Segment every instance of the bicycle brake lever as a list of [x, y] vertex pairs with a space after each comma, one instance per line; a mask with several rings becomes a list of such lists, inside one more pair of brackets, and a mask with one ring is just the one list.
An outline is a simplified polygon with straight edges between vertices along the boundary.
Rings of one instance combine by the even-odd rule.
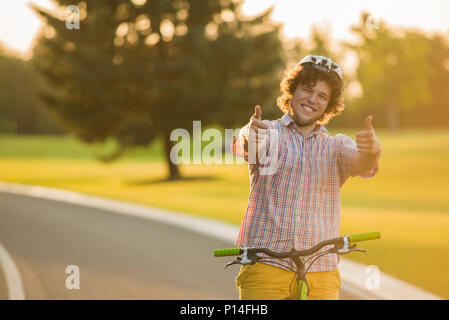
[[225, 264], [224, 269], [226, 269], [230, 266], [236, 264], [241, 264], [242, 257], [241, 259], [241, 257], [237, 257], [237, 259], [233, 261], [229, 262]]
[[344, 252], [340, 252], [337, 254], [342, 255], [348, 254], [355, 251], [362, 252], [366, 254], [367, 254], [367, 251], [363, 249], [358, 248], [354, 245], [350, 247], [349, 247], [348, 251]]
[[248, 252], [248, 248], [244, 248], [243, 256], [241, 257], [237, 257], [235, 261], [229, 262], [225, 265], [225, 269], [230, 266], [234, 264], [248, 265], [253, 264], [258, 260], [258, 259], [257, 255], [253, 254]]
[[363, 249], [357, 248], [353, 248], [352, 251], [357, 251], [362, 252], [366, 254], [367, 254], [367, 251]]

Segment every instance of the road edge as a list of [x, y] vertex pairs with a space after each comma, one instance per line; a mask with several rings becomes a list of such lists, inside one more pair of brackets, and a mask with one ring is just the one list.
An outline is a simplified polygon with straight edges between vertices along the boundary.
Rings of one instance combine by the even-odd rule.
[[13, 259], [4, 246], [0, 242], [0, 267], [3, 271], [5, 276], [6, 285], [8, 293], [9, 300], [25, 300], [25, 294], [23, 285], [20, 273]]
[[[158, 208], [112, 199], [89, 195], [71, 191], [40, 186], [26, 185], [14, 183], [0, 182], [0, 192], [40, 198], [71, 203], [78, 205], [91, 207], [125, 215], [135, 216], [173, 225], [215, 238], [233, 244], [237, 236], [239, 228], [235, 225], [214, 219]], [[367, 265], [341, 258], [339, 268], [344, 289], [348, 290], [364, 299], [373, 300], [379, 299], [386, 300], [443, 300], [441, 297], [380, 271], [378, 288], [368, 289], [366, 283], [368, 276]], [[0, 254], [0, 263], [3, 261]]]

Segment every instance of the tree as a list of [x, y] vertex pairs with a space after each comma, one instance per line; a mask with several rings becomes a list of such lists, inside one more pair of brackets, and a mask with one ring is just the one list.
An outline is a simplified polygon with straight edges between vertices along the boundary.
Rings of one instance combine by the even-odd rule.
[[336, 53], [331, 50], [330, 51], [331, 41], [330, 35], [331, 31], [330, 27], [326, 26], [314, 25], [312, 28], [310, 37], [312, 46], [310, 50], [310, 54], [325, 56], [337, 61]]
[[[77, 3], [81, 14], [80, 30], [68, 30], [63, 22], [54, 14], [35, 7], [36, 11], [47, 20], [47, 28], [51, 28], [50, 36], [42, 36], [34, 52], [34, 58], [37, 69], [48, 79], [54, 89], [41, 95], [48, 105], [61, 115], [69, 129], [86, 142], [103, 141], [112, 136], [121, 147], [111, 156], [112, 160], [134, 146], [147, 145], [158, 136], [162, 137], [171, 180], [180, 177], [178, 168], [170, 160], [169, 155], [173, 142], [168, 138], [174, 128], [192, 129], [192, 120], [201, 120], [204, 125], [215, 123], [228, 126], [242, 122], [248, 115], [240, 110], [254, 103], [262, 103], [272, 98], [278, 86], [279, 71], [282, 64], [282, 45], [278, 37], [279, 27], [270, 20], [271, 9], [252, 19], [244, 19], [240, 12], [241, 1], [219, 0], [154, 0], [150, 1], [134, 0], [88, 0]], [[57, 0], [61, 6], [73, 5], [73, 0]]]
[[411, 117], [409, 121], [415, 125], [438, 126], [449, 126], [449, 70], [449, 41], [447, 36], [436, 34], [426, 39], [430, 47], [430, 51], [426, 60], [431, 66], [432, 71], [429, 80], [431, 103], [427, 105], [420, 105], [418, 111], [419, 116]]
[[39, 76], [33, 69], [29, 61], [24, 61], [9, 54], [0, 48], [0, 132], [23, 134], [34, 134], [38, 133], [51, 134], [58, 134], [63, 132], [54, 118], [43, 105], [39, 99], [37, 93], [39, 86]]
[[359, 64], [357, 71], [357, 77], [363, 89], [363, 96], [353, 102], [356, 107], [373, 114], [377, 124], [386, 125], [393, 131], [398, 130], [401, 121], [406, 120], [408, 124], [422, 122], [423, 118], [419, 111], [423, 108], [430, 108], [441, 103], [438, 97], [446, 96], [443, 100], [446, 106], [448, 102], [446, 91], [440, 86], [437, 93], [434, 86], [437, 82], [448, 83], [448, 71], [443, 69], [444, 55], [448, 50], [440, 49], [437, 57], [434, 48], [439, 43], [440, 47], [444, 48], [443, 42], [436, 40], [432, 40], [427, 36], [416, 31], [404, 30], [392, 30], [381, 21], [378, 29], [370, 29], [365, 27], [365, 22], [369, 18], [368, 13], [361, 16], [361, 23], [351, 29], [360, 37], [360, 43], [350, 46], [358, 54]]

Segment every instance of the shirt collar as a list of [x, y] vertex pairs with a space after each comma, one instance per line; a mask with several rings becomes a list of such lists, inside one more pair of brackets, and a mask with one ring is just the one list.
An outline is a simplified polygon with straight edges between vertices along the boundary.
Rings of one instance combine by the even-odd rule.
[[[283, 125], [288, 126], [292, 123], [293, 123], [293, 127], [294, 127], [299, 131], [296, 124], [290, 116], [286, 113], [281, 117], [281, 119], [280, 120]], [[328, 133], [328, 130], [323, 126], [325, 125], [318, 125], [312, 132], [307, 135], [308, 136], [312, 136], [320, 132]]]

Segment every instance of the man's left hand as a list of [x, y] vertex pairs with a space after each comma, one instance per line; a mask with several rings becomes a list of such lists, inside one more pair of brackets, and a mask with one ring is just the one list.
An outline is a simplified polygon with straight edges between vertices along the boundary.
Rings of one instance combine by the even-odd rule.
[[364, 131], [361, 131], [356, 134], [356, 141], [359, 152], [368, 155], [376, 156], [380, 154], [381, 150], [381, 146], [380, 142], [376, 137], [374, 129], [372, 125], [372, 120], [373, 118], [370, 114], [365, 120], [365, 124]]

